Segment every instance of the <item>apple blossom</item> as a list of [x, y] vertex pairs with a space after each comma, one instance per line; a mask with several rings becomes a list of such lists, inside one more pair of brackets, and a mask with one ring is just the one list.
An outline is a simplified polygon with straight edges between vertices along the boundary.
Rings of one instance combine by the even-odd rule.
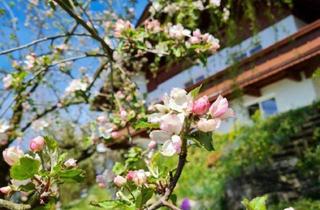
[[128, 114], [126, 110], [122, 109], [120, 111], [120, 116], [122, 120], [125, 120], [126, 119]]
[[10, 127], [9, 123], [5, 121], [0, 121], [0, 133], [5, 133]]
[[219, 7], [221, 4], [221, 0], [210, 0], [209, 3], [216, 7]]
[[141, 169], [139, 170], [133, 171], [129, 171], [126, 177], [128, 179], [126, 180], [133, 181], [137, 186], [141, 186], [147, 182], [147, 178], [150, 174], [149, 172], [145, 172], [145, 171]]
[[6, 163], [11, 166], [16, 162], [24, 155], [23, 151], [19, 148], [15, 146], [7, 148], [3, 152], [3, 157]]
[[182, 141], [181, 140], [180, 136], [176, 135], [173, 135], [170, 140], [167, 140], [163, 145], [160, 152], [161, 152], [162, 155], [167, 156], [173, 156], [175, 154], [179, 154], [181, 150]]
[[29, 145], [31, 151], [36, 152], [42, 151], [44, 147], [45, 143], [45, 141], [43, 137], [41, 136], [39, 136], [31, 140], [30, 144]]
[[98, 119], [96, 119], [99, 124], [103, 124], [108, 122], [108, 118], [104, 115], [101, 115], [96, 118]]
[[144, 24], [146, 29], [149, 30], [154, 33], [159, 33], [161, 31], [160, 22], [157, 20], [151, 20], [149, 19], [145, 21]]
[[126, 185], [127, 179], [123, 177], [118, 175], [118, 176], [115, 177], [113, 181], [114, 181], [114, 184], [118, 187], [120, 187], [124, 185], [125, 183]]
[[27, 70], [31, 70], [36, 64], [36, 55], [33, 53], [30, 54], [26, 56], [26, 60], [23, 62], [26, 64], [26, 68]]
[[221, 123], [221, 120], [217, 118], [218, 119], [206, 119], [202, 118], [198, 121], [197, 126], [197, 127], [200, 131], [207, 132], [211, 132], [219, 128]]
[[111, 133], [111, 137], [115, 139], [117, 139], [121, 137], [121, 133], [117, 131], [115, 131]]
[[174, 25], [169, 28], [169, 32], [168, 32], [170, 37], [178, 39], [182, 39], [187, 36], [190, 36], [191, 32], [190, 30], [184, 28], [181, 24], [176, 24], [178, 25]]
[[68, 168], [76, 167], [77, 163], [76, 162], [78, 161], [72, 158], [71, 158], [69, 159], [68, 160], [64, 162], [64, 166], [66, 166]]
[[66, 94], [70, 94], [75, 92], [78, 91], [85, 91], [87, 88], [89, 84], [85, 81], [80, 79], [75, 79], [71, 81], [69, 85], [65, 90]]
[[103, 175], [97, 175], [96, 178], [96, 182], [97, 182], [99, 187], [101, 188], [105, 188], [107, 186], [105, 178]]
[[115, 24], [114, 28], [115, 32], [114, 35], [119, 38], [121, 35], [121, 34], [124, 30], [132, 28], [132, 26], [130, 22], [128, 21], [124, 21], [126, 20], [119, 19]]
[[6, 187], [1, 187], [0, 190], [1, 193], [4, 194], [9, 194], [12, 190], [13, 189], [9, 186], [4, 186]]
[[178, 134], [181, 132], [183, 125], [185, 117], [184, 116], [181, 112], [180, 114], [167, 114], [161, 117], [160, 124], [160, 129], [166, 131], [170, 133]]
[[227, 99], [219, 95], [215, 102], [213, 103], [209, 109], [209, 111], [212, 117], [215, 118], [223, 116], [227, 111], [229, 106], [228, 103]]
[[31, 126], [33, 130], [37, 131], [41, 131], [48, 127], [49, 125], [49, 124], [46, 120], [42, 119], [38, 119], [40, 120], [33, 121]]
[[165, 105], [166, 105], [171, 109], [180, 112], [184, 112], [186, 113], [190, 111], [190, 107], [192, 104], [193, 99], [192, 98], [184, 89], [178, 88], [173, 88], [171, 92], [169, 97], [165, 95], [163, 100], [164, 100]]
[[287, 207], [289, 208], [285, 208], [284, 210], [296, 210], [292, 207]]
[[151, 149], [155, 149], [157, 146], [157, 142], [153, 140], [151, 140], [148, 145], [148, 148]]
[[210, 107], [210, 103], [209, 100], [207, 96], [204, 96], [200, 98], [193, 102], [192, 107], [192, 112], [197, 115], [201, 115], [206, 114]]
[[8, 90], [9, 89], [12, 87], [14, 79], [11, 74], [6, 75], [3, 79], [2, 78], [3, 84], [4, 89]]

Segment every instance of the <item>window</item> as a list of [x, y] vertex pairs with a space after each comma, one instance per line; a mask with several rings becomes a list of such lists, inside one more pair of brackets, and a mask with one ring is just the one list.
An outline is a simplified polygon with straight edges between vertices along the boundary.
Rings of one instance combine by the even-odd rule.
[[270, 99], [259, 101], [261, 102], [255, 103], [247, 107], [248, 113], [250, 117], [251, 118], [256, 112], [256, 111], [260, 110], [262, 113], [264, 117], [268, 117], [274, 115], [278, 113], [278, 109], [277, 107], [275, 98], [270, 98]]
[[254, 104], [253, 104], [249, 106], [248, 107], [248, 111], [250, 118], [256, 113], [256, 111], [260, 110], [259, 105], [258, 103]]
[[255, 47], [250, 50], [250, 55], [252, 55], [256, 53], [262, 49], [262, 47], [260, 43], [255, 46]]
[[275, 98], [272, 98], [261, 102], [261, 106], [265, 117], [267, 117], [275, 114], [279, 112], [278, 111], [276, 103]]
[[199, 82], [205, 79], [205, 77], [206, 76], [202, 75], [198, 77], [197, 77], [195, 81], [198, 82]]
[[185, 83], [185, 87], [187, 88], [193, 85], [193, 80], [190, 80]]

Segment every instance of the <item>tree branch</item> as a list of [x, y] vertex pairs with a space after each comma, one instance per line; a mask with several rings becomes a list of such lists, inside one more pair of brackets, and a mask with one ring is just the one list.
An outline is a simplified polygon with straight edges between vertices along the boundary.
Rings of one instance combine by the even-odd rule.
[[66, 33], [68, 34], [63, 34], [52, 36], [45, 37], [37, 40], [35, 40], [31, 42], [24, 45], [23, 45], [13, 48], [6, 50], [0, 52], [0, 55], [8, 54], [13, 52], [16, 51], [27, 48], [42, 42], [53, 40], [60, 38], [72, 36], [91, 36], [87, 34], [76, 34]]
[[100, 43], [103, 48], [103, 49], [108, 56], [110, 60], [113, 60], [113, 51], [109, 46], [104, 40], [103, 38], [99, 36], [99, 35], [95, 30], [95, 29], [91, 27], [80, 17], [71, 9], [70, 10], [69, 6], [64, 3], [63, 0], [54, 0], [60, 7], [72, 17], [75, 21], [81, 25], [91, 34], [92, 38], [96, 40]]
[[0, 200], [0, 207], [2, 207], [1, 209], [3, 208], [11, 210], [26, 210], [31, 209], [31, 205], [25, 204], [17, 204], [10, 201], [5, 200], [1, 199]]

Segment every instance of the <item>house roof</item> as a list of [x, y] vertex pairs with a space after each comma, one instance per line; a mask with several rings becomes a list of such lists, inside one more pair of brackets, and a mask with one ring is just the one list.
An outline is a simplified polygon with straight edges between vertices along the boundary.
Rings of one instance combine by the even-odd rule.
[[260, 88], [285, 77], [295, 80], [301, 80], [299, 72], [304, 71], [309, 75], [316, 67], [320, 65], [320, 20], [318, 20], [313, 23], [301, 28], [298, 32], [250, 57], [243, 60], [237, 67], [240, 73], [234, 78], [226, 78], [227, 72], [230, 71], [232, 67], [230, 67], [210, 77], [203, 81], [196, 84], [188, 89], [191, 89], [203, 83], [206, 88], [200, 95], [209, 95], [212, 100], [218, 95], [221, 94], [230, 97], [232, 93], [237, 87], [243, 89], [245, 93], [252, 95], [258, 96]]

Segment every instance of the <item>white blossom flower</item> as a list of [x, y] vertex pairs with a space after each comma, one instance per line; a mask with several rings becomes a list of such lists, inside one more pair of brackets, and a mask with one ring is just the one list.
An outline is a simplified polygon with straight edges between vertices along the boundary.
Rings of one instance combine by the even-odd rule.
[[64, 162], [64, 166], [66, 166], [68, 168], [76, 167], [77, 163], [76, 162], [78, 161], [72, 158], [71, 158], [69, 159]]
[[222, 19], [225, 21], [227, 21], [229, 19], [230, 15], [230, 10], [228, 8], [224, 8], [223, 11]]
[[3, 80], [3, 85], [4, 89], [8, 90], [9, 89], [12, 87], [14, 79], [11, 74], [6, 75], [4, 78], [3, 76], [2, 82]]
[[170, 140], [167, 140], [162, 146], [161, 151], [160, 151], [162, 155], [167, 156], [173, 156], [175, 154], [179, 154], [181, 150], [182, 141], [181, 140], [180, 136], [176, 135], [173, 135]]
[[210, 2], [209, 3], [214, 6], [217, 7], [219, 7], [221, 4], [221, 0], [210, 0]]
[[5, 133], [10, 127], [9, 123], [6, 121], [0, 121], [0, 133]]
[[37, 131], [41, 131], [48, 127], [49, 125], [49, 124], [46, 120], [42, 119], [38, 119], [40, 120], [33, 121], [31, 126], [33, 130]]
[[170, 27], [168, 32], [170, 37], [178, 39], [182, 39], [186, 36], [190, 37], [189, 36], [191, 35], [191, 31], [187, 29], [186, 29], [180, 24], [176, 24], [178, 25], [174, 25]]
[[75, 79], [71, 81], [69, 85], [66, 89], [65, 92], [68, 94], [74, 93], [74, 92], [78, 91], [82, 90], [80, 91], [85, 91], [87, 88], [89, 84], [89, 82], [82, 79]]
[[33, 53], [30, 54], [26, 56], [26, 60], [23, 62], [27, 65], [25, 66], [27, 70], [31, 70], [36, 64], [36, 55]]
[[192, 104], [193, 100], [191, 96], [187, 94], [187, 92], [183, 89], [177, 88], [173, 88], [170, 94], [169, 99], [166, 95], [164, 98], [164, 103], [171, 109], [179, 112], [186, 113], [190, 112], [192, 107]]

